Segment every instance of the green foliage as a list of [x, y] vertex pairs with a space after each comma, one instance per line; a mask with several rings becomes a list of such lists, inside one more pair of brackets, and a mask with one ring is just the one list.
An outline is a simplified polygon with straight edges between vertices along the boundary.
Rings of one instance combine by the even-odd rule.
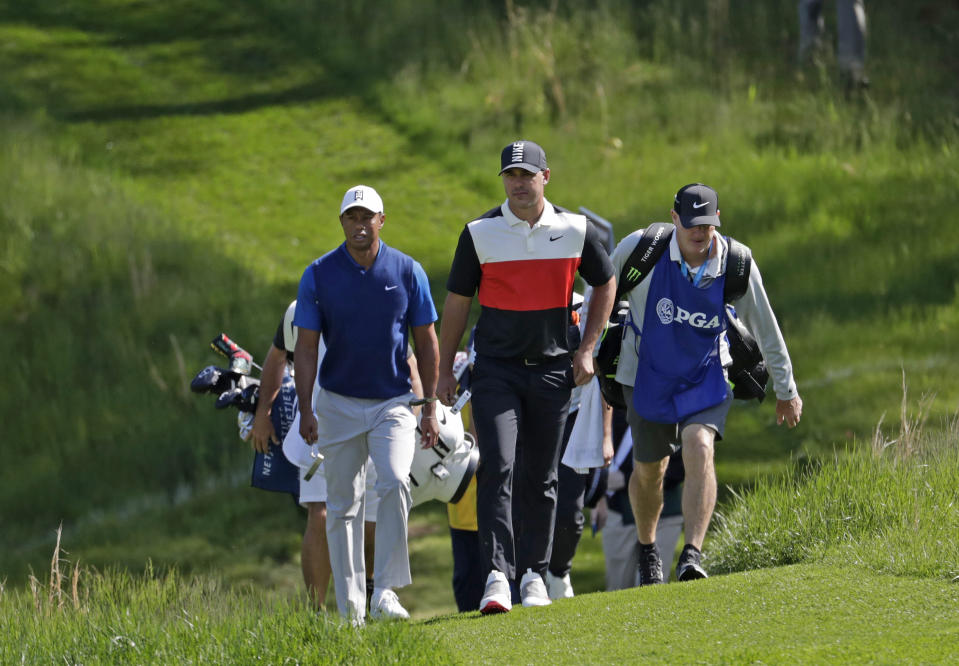
[[830, 458], [793, 462], [786, 476], [762, 479], [749, 491], [735, 496], [729, 507], [716, 516], [707, 565], [718, 573], [800, 563], [823, 562], [833, 566], [856, 564], [865, 569], [902, 576], [918, 576], [950, 580], [959, 577], [959, 509], [954, 498], [959, 481], [959, 417], [955, 417], [943, 428], [923, 433], [924, 416], [910, 418], [904, 410], [898, 438], [889, 441], [878, 426], [869, 452], [856, 447], [837, 452]]
[[29, 663], [66, 661], [70, 663], [250, 663], [258, 661], [321, 664], [366, 663], [426, 664], [450, 661], [447, 652], [428, 637], [424, 628], [385, 623], [357, 630], [329, 615], [312, 613], [304, 603], [280, 599], [266, 599], [254, 589], [226, 588], [215, 578], [186, 578], [172, 571], [161, 575], [149, 570], [140, 577], [115, 568], [101, 572], [78, 568], [61, 578], [56, 574], [57, 557], [49, 580], [42, 583], [34, 579], [30, 589], [0, 595], [0, 661]]
[[[7, 459], [23, 461], [0, 470], [5, 528], [78, 519], [92, 508], [146, 492], [173, 492], [182, 484], [191, 485], [237, 460], [235, 444], [212, 419], [196, 419], [203, 406], [188, 390], [189, 380], [199, 367], [199, 349], [218, 332], [212, 326], [227, 328], [245, 320], [232, 312], [234, 305], [210, 295], [253, 291], [251, 275], [227, 261], [210, 261], [216, 251], [181, 239], [162, 216], [130, 201], [105, 179], [78, 168], [72, 160], [53, 157], [55, 149], [29, 125], [19, 124], [14, 131], [0, 134], [0, 233], [4, 235], [3, 348], [10, 359], [0, 411], [6, 430], [0, 448]], [[172, 437], [159, 414], [170, 414], [191, 424], [192, 433]]]

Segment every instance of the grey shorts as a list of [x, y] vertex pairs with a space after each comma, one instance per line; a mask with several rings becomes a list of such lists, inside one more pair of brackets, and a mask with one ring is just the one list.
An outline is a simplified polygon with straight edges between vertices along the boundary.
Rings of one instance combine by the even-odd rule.
[[733, 400], [732, 392], [728, 390], [726, 399], [720, 404], [692, 415], [677, 424], [665, 424], [648, 421], [637, 414], [633, 406], [633, 387], [623, 384], [623, 393], [627, 409], [627, 422], [630, 427], [633, 439], [633, 459], [639, 462], [657, 462], [677, 451], [681, 448], [681, 432], [687, 425], [694, 424], [705, 425], [716, 432], [716, 441], [722, 440], [727, 416]]

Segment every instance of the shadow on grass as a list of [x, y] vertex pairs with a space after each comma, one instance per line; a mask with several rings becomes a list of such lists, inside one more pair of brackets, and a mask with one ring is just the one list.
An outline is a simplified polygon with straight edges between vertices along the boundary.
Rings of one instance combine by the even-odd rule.
[[[222, 0], [174, 0], [162, 3], [133, 3], [119, 8], [113, 3], [95, 0], [16, 2], [8, 0], [0, 4], [0, 23], [20, 32], [0, 60], [15, 85], [0, 101], [8, 108], [22, 108], [24, 95], [12, 95], [17, 88], [29, 89], [28, 97], [60, 119], [73, 122], [155, 118], [167, 115], [242, 113], [268, 106], [298, 104], [327, 97], [365, 95], [410, 60], [423, 58], [421, 50], [397, 48], [396, 39], [423, 45], [428, 39], [441, 48], [445, 38], [423, 34], [430, 8], [414, 1], [386, 7], [336, 0], [292, 4], [273, 0], [230, 2]], [[83, 50], [113, 51], [101, 58], [83, 54]], [[53, 32], [60, 33], [53, 44], [50, 37]]]
[[329, 91], [322, 81], [316, 81], [284, 90], [249, 94], [227, 99], [222, 99], [214, 101], [120, 106], [62, 113], [60, 117], [69, 122], [106, 122], [122, 120], [142, 120], [185, 115], [196, 116], [245, 113], [266, 107], [291, 104], [300, 104], [321, 99], [328, 96]]

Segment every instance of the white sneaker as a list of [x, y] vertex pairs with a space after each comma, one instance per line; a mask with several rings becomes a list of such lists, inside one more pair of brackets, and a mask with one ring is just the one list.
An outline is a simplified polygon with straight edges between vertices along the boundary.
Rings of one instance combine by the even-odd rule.
[[371, 600], [371, 606], [370, 617], [374, 620], [408, 620], [410, 617], [405, 608], [401, 605], [395, 592], [388, 588], [375, 588]]
[[569, 573], [559, 578], [547, 570], [545, 581], [548, 592], [548, 596], [552, 600], [575, 597]]
[[528, 568], [521, 580], [520, 587], [520, 592], [523, 606], [528, 607], [549, 605], [551, 602], [545, 585], [541, 576]]
[[511, 611], [511, 594], [508, 581], [505, 575], [501, 571], [493, 570], [488, 576], [486, 583], [485, 591], [480, 603], [480, 611], [482, 614], [505, 613]]

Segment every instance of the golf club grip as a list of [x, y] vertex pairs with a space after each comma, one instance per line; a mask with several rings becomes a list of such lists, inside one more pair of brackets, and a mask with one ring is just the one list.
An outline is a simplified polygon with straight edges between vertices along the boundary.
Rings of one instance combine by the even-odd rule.
[[224, 333], [220, 333], [211, 343], [213, 350], [227, 358], [231, 358], [239, 353], [245, 354], [246, 352], [233, 341]]

